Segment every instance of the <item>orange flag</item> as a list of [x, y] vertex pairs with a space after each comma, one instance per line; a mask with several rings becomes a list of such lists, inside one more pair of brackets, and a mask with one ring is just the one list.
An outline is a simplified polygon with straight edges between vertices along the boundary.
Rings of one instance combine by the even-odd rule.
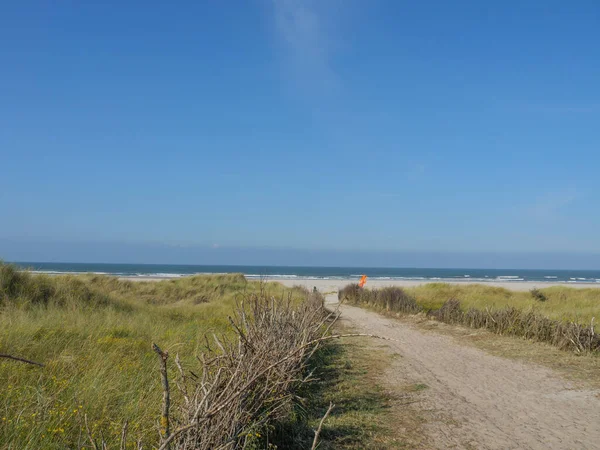
[[358, 284], [361, 289], [365, 285], [367, 280], [367, 276], [366, 275], [362, 275], [360, 280]]

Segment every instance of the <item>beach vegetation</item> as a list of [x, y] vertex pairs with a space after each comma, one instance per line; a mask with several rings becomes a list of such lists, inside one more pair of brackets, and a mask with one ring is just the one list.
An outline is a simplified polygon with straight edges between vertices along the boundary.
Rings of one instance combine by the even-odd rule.
[[[95, 448], [158, 448], [170, 438], [170, 448], [264, 448], [273, 443], [278, 430], [300, 406], [298, 394], [303, 384], [311, 379], [306, 372], [309, 358], [319, 345], [314, 342], [326, 330], [322, 296], [300, 288], [286, 289], [279, 284], [248, 281], [241, 275], [208, 275], [156, 282], [134, 282], [101, 275], [41, 275], [20, 271], [8, 264], [0, 264], [0, 354], [7, 357], [0, 357], [0, 448], [36, 449]], [[169, 381], [168, 396], [162, 382], [163, 372]]]
[[354, 304], [370, 307], [377, 310], [396, 313], [421, 313], [443, 322], [487, 329], [497, 334], [518, 336], [547, 343], [580, 353], [587, 352], [600, 353], [600, 337], [595, 328], [595, 318], [600, 315], [600, 290], [591, 288], [587, 289], [579, 289], [563, 287], [551, 287], [539, 290], [535, 293], [512, 291], [498, 287], [479, 285], [455, 285], [440, 283], [433, 283], [406, 289], [396, 288], [368, 289], [360, 288], [355, 284], [348, 285], [339, 291], [339, 299]]
[[545, 295], [540, 289], [534, 288], [530, 290], [530, 292], [531, 296], [536, 300], [543, 302], [547, 301], [546, 293]]

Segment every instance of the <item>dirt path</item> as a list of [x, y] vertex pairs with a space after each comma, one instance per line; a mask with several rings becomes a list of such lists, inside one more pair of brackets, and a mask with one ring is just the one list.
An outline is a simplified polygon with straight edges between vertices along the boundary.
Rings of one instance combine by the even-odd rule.
[[[342, 306], [342, 319], [361, 332], [377, 334], [395, 339], [401, 342], [389, 342], [390, 349], [402, 356], [395, 360], [385, 378], [391, 389], [396, 385], [406, 385], [407, 381], [426, 385], [415, 408], [426, 417], [424, 426], [432, 448], [504, 449], [600, 449], [600, 391], [578, 389], [549, 369], [491, 355], [481, 350], [461, 344], [459, 340], [443, 335], [425, 332], [412, 325], [356, 307]], [[335, 296], [329, 296], [327, 301], [336, 301]]]

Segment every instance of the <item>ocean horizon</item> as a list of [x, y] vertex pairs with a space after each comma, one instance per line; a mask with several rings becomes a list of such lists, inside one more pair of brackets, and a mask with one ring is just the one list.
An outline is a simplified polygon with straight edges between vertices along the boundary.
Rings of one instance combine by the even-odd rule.
[[575, 283], [600, 284], [600, 270], [562, 270], [540, 269], [485, 269], [463, 268], [422, 268], [356, 267], [304, 266], [204, 265], [144, 264], [84, 263], [26, 262], [12, 262], [22, 269], [37, 273], [54, 274], [72, 274], [91, 273], [122, 277], [170, 279], [199, 274], [240, 273], [251, 279], [271, 278], [292, 279], [315, 279], [358, 280], [363, 274], [374, 280], [415, 280], [437, 282], [451, 281], [488, 282], [524, 282], [528, 281], [571, 284]]

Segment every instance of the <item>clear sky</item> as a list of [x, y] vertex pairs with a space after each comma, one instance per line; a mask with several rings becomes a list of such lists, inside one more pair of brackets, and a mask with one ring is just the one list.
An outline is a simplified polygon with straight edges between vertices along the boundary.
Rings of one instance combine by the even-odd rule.
[[124, 248], [146, 249], [127, 256], [142, 262], [160, 262], [165, 248], [224, 249], [234, 264], [238, 247], [250, 261], [253, 249], [320, 251], [334, 259], [337, 251], [369, 252], [529, 253], [554, 252], [600, 254], [600, 1], [515, 1], [251, 0], [247, 1], [127, 2], [2, 2], [0, 6], [0, 258], [70, 260], [73, 250], [102, 246], [104, 260], [122, 260]]

